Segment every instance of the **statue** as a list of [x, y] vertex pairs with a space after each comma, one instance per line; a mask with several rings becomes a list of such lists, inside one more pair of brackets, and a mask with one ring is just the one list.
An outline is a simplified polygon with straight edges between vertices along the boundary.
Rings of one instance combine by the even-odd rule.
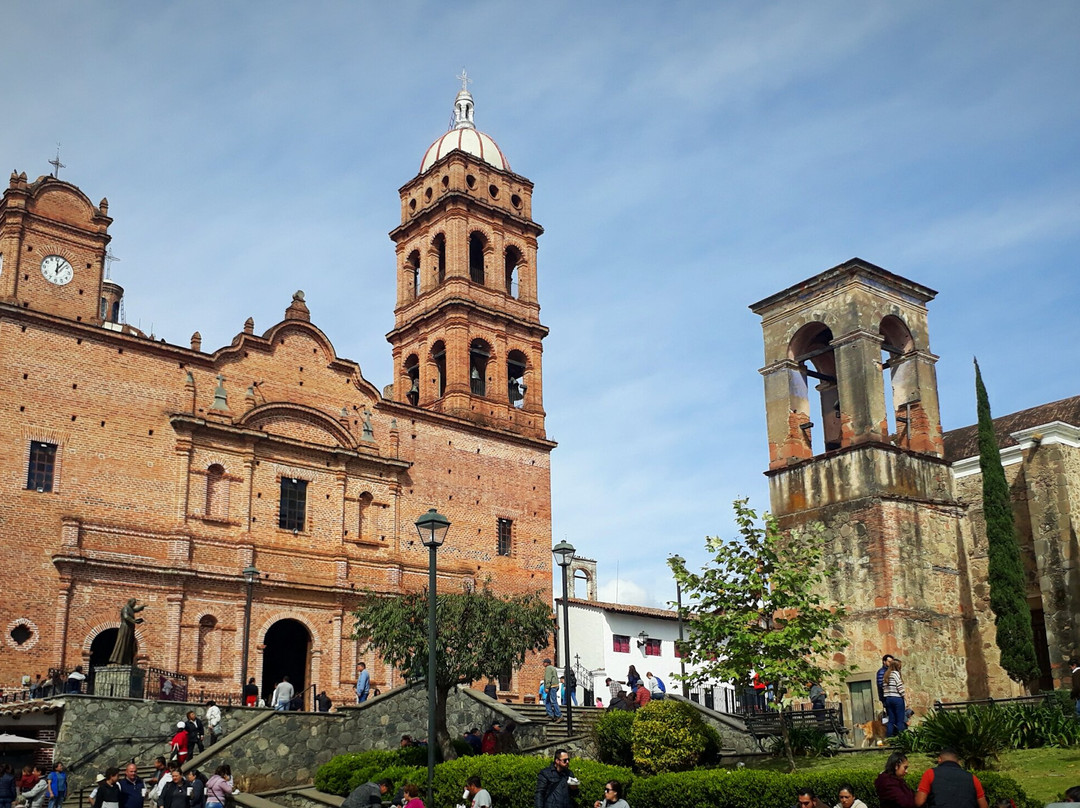
[[136, 605], [136, 598], [130, 598], [120, 610], [120, 625], [118, 631], [117, 638], [109, 659], [109, 665], [133, 665], [135, 653], [135, 625], [143, 623], [143, 618], [137, 617], [137, 613], [145, 609], [146, 605]]

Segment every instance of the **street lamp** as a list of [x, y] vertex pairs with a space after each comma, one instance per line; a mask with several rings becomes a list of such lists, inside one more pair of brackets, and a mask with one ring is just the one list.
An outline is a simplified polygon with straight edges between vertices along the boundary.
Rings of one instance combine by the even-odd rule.
[[254, 565], [250, 565], [241, 572], [246, 583], [246, 595], [244, 617], [244, 625], [242, 643], [241, 684], [241, 706], [245, 705], [244, 689], [247, 683], [250, 627], [254, 583], [259, 579], [259, 572]]
[[[684, 636], [683, 629], [683, 618], [681, 598], [681, 587], [678, 579], [676, 576], [677, 598], [677, 610], [680, 659], [680, 668], [682, 692], [684, 698], [688, 698], [688, 685], [685, 679], [685, 661], [682, 646]], [[671, 561], [680, 568], [685, 566], [685, 559], [679, 555], [675, 555], [671, 557]]]
[[558, 565], [562, 568], [564, 663], [564, 679], [567, 695], [564, 699], [565, 704], [568, 736], [572, 734], [573, 729], [571, 704], [572, 700], [569, 696], [569, 690], [572, 679], [571, 674], [568, 608], [568, 569], [574, 558], [575, 548], [565, 540], [558, 543], [553, 549], [553, 553], [556, 557]]
[[436, 558], [437, 549], [443, 544], [451, 522], [432, 508], [415, 522], [422, 543], [429, 548], [429, 585], [428, 589], [429, 615], [427, 682], [428, 686], [428, 753], [427, 806], [433, 806], [433, 779], [435, 763], [436, 729], [436, 616], [437, 563]]

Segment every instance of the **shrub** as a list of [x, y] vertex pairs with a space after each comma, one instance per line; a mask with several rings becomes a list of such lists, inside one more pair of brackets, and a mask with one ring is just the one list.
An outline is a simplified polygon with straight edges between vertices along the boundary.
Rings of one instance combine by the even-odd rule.
[[[830, 756], [835, 754], [838, 744], [834, 737], [816, 728], [796, 726], [789, 728], [789, 738], [794, 755], [809, 757]], [[778, 736], [770, 739], [768, 751], [773, 755], [779, 757], [786, 755], [783, 738]]]
[[426, 749], [419, 747], [411, 747], [393, 750], [370, 750], [363, 752], [338, 755], [318, 768], [313, 782], [320, 791], [344, 796], [363, 783], [384, 778], [386, 771], [394, 769], [399, 779], [394, 779], [396, 785], [400, 785], [401, 771], [418, 767], [426, 767]]
[[632, 728], [633, 758], [636, 771], [647, 774], [688, 770], [696, 766], [703, 757], [709, 742], [704, 721], [693, 705], [674, 700], [663, 700], [649, 703], [637, 710]]
[[898, 747], [910, 751], [935, 752], [946, 747], [954, 748], [967, 768], [985, 769], [997, 761], [1001, 753], [1009, 748], [1009, 728], [1002, 710], [996, 708], [971, 705], [961, 711], [936, 711], [928, 714], [919, 727], [901, 734]]
[[608, 764], [629, 767], [633, 766], [632, 732], [635, 716], [633, 712], [613, 710], [604, 714], [595, 724], [594, 733], [600, 760]]

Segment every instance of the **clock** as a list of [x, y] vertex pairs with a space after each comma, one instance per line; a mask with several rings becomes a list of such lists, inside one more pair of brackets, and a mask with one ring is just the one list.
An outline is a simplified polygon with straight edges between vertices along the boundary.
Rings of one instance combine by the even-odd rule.
[[64, 285], [70, 282], [73, 277], [73, 269], [71, 264], [63, 257], [56, 255], [48, 255], [41, 261], [41, 271], [44, 278], [51, 283], [58, 285]]

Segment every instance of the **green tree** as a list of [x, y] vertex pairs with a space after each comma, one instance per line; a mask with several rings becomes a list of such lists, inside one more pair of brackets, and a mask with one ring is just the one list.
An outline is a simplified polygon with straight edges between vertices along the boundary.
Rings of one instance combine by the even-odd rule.
[[[685, 677], [691, 685], [719, 680], [747, 684], [752, 668], [764, 680], [772, 683], [784, 706], [807, 696], [810, 682], [823, 682], [834, 676], [842, 679], [847, 669], [836, 670], [831, 658], [850, 644], [838, 632], [838, 623], [844, 616], [843, 608], [825, 605], [820, 585], [827, 571], [823, 567], [823, 525], [782, 533], [771, 514], [760, 516], [742, 499], [733, 503], [740, 537], [728, 540], [708, 536], [705, 544], [713, 559], [700, 573], [690, 573], [678, 559], [668, 560], [687, 600], [685, 607], [692, 614], [683, 648], [685, 659], [696, 668]], [[781, 722], [784, 748], [792, 771], [795, 767], [787, 722]]]
[[977, 360], [974, 360], [978, 418], [978, 439], [983, 491], [983, 509], [988, 547], [988, 577], [991, 608], [995, 615], [996, 641], [1001, 653], [1000, 663], [1011, 679], [1026, 685], [1039, 676], [1030, 611], [1026, 595], [1026, 585], [1009, 490], [994, 429], [988, 398]]
[[[436, 603], [437, 625], [436, 658], [436, 739], [445, 761], [456, 757], [446, 720], [447, 697], [452, 687], [499, 675], [523, 664], [527, 653], [543, 650], [548, 646], [553, 627], [550, 606], [536, 595], [498, 596], [486, 586], [471, 592], [438, 594]], [[368, 592], [362, 604], [353, 614], [355, 619], [354, 638], [360, 639], [408, 678], [425, 679], [428, 654], [428, 593], [424, 590], [395, 597], [388, 597]]]

